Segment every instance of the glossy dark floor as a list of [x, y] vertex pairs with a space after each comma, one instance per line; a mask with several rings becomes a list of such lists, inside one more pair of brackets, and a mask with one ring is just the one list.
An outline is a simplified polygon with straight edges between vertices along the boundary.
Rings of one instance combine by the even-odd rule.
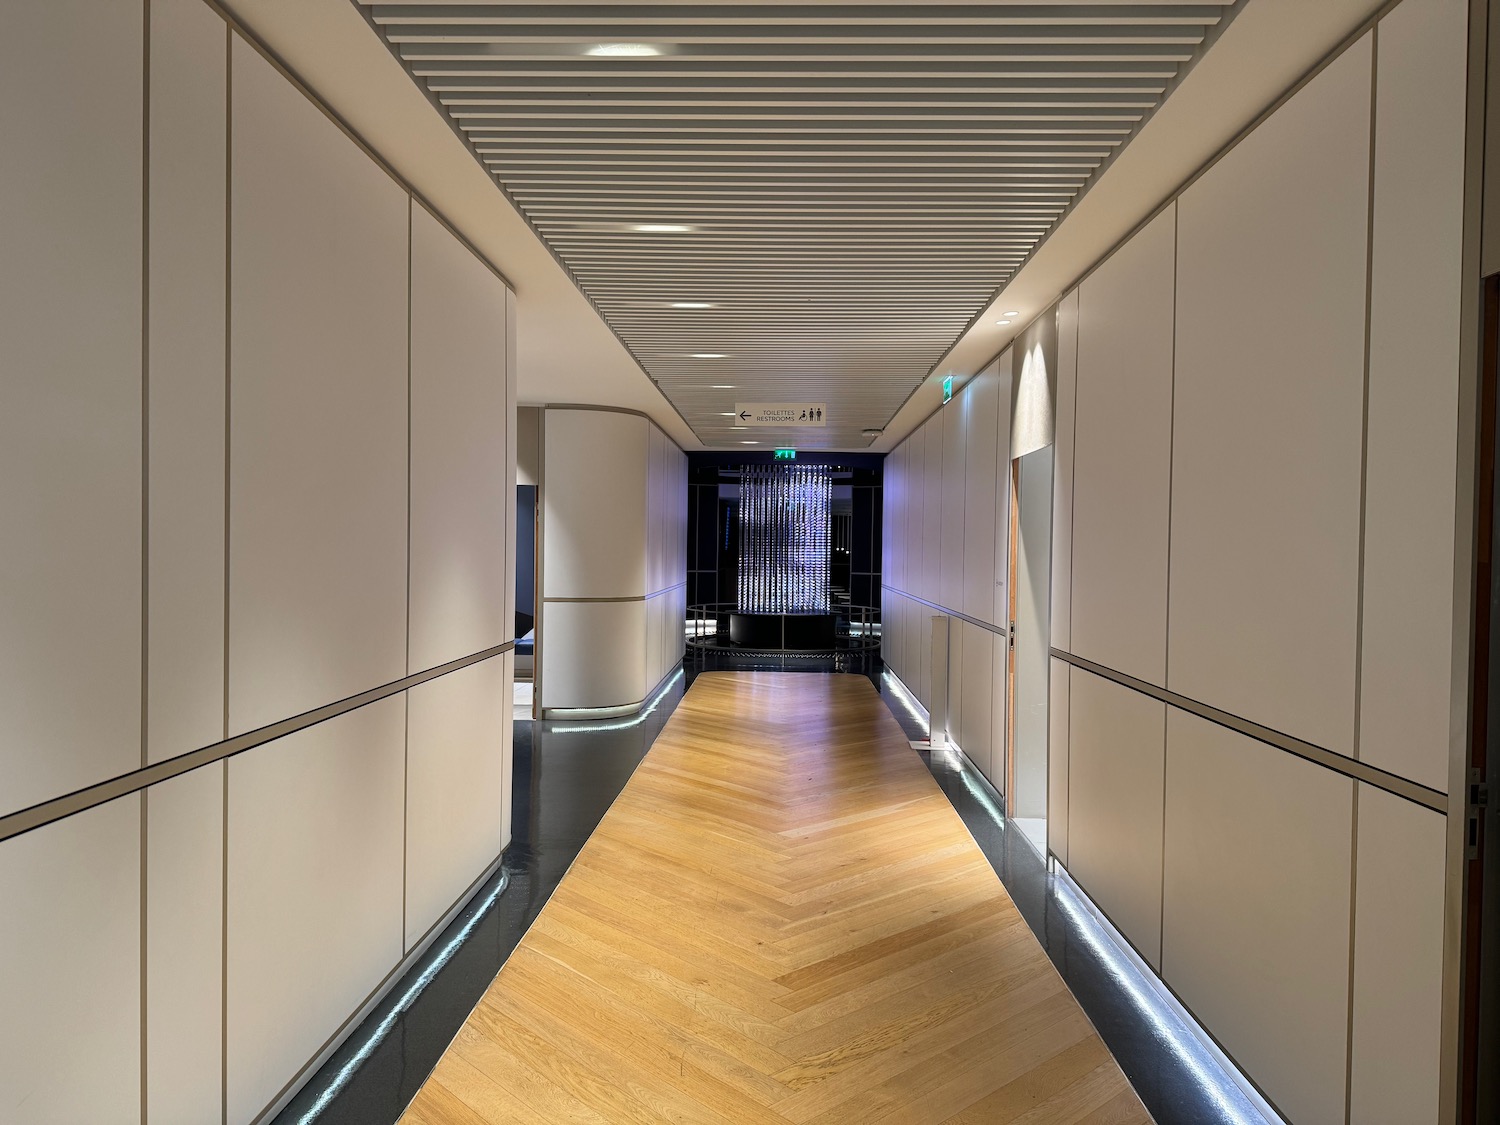
[[[383, 1125], [396, 1121], [648, 749], [693, 677], [692, 671], [671, 682], [648, 712], [631, 720], [594, 723], [516, 723], [514, 835], [501, 872], [458, 919], [280, 1116], [276, 1125]], [[1094, 922], [1086, 907], [1005, 817], [1000, 799], [971, 765], [951, 750], [922, 755], [1040, 941], [1159, 1125], [1260, 1124], [1262, 1117], [1173, 1012], [1164, 1009]], [[925, 739], [923, 720], [881, 675], [873, 679], [911, 740]], [[498, 877], [510, 880], [497, 898]]]

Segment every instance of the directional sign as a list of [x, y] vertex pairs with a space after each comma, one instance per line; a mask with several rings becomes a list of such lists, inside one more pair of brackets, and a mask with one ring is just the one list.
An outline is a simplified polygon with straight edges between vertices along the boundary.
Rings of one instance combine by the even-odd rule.
[[826, 403], [780, 403], [736, 403], [735, 412], [739, 424], [746, 426], [763, 426], [780, 428], [799, 427], [826, 427]]

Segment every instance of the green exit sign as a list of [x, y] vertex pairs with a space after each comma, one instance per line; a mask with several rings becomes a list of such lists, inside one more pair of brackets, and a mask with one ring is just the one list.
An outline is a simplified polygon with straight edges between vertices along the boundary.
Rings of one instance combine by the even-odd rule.
[[943, 383], [943, 402], [945, 404], [951, 400], [953, 392], [953, 376], [951, 375], [944, 378]]
[[796, 453], [795, 449], [777, 449], [775, 452], [775, 459], [779, 461], [791, 461], [796, 459]]

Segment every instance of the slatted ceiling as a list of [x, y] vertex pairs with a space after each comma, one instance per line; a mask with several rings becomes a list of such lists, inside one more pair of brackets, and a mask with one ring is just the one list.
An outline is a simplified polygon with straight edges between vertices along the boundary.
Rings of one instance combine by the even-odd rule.
[[[362, 3], [390, 46], [575, 277], [601, 313], [705, 443], [845, 448], [868, 445], [863, 428], [881, 429], [1110, 158], [1152, 112], [1212, 29], [1234, 15], [1237, 0], [1210, 2], [772, 3]], [[829, 402], [827, 429], [781, 431], [735, 427], [735, 401], [818, 400]], [[630, 57], [586, 55], [603, 44], [649, 44], [659, 54]], [[638, 231], [640, 224], [687, 225], [688, 233]], [[708, 309], [671, 309], [679, 300], [709, 303]]]

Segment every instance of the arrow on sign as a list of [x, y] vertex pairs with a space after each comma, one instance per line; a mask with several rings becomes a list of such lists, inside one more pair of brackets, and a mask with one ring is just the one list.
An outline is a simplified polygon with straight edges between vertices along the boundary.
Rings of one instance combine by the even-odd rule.
[[748, 420], [752, 415], [747, 411], [743, 411], [739, 414], [740, 420]]

